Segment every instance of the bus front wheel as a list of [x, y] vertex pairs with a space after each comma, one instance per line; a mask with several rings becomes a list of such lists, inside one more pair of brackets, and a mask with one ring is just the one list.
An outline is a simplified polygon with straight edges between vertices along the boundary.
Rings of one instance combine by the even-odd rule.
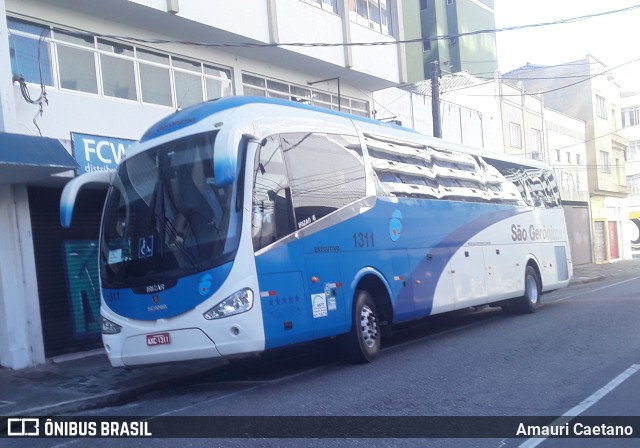
[[368, 291], [364, 290], [356, 291], [353, 309], [352, 326], [352, 330], [346, 335], [345, 347], [349, 361], [356, 363], [366, 363], [373, 362], [379, 355], [381, 344], [381, 334], [377, 309], [374, 300]]

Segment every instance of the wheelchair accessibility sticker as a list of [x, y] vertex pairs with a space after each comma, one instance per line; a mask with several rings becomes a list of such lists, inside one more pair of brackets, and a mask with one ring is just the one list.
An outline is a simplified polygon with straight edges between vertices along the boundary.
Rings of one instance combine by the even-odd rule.
[[148, 237], [143, 237], [139, 239], [139, 243], [138, 258], [145, 258], [149, 257], [153, 255], [153, 240], [154, 240], [153, 236], [146, 236]]

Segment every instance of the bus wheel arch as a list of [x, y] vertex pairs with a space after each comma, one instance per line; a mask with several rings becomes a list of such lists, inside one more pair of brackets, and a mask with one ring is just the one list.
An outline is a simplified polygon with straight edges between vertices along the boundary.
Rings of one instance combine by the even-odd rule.
[[383, 326], [387, 326], [391, 324], [393, 313], [389, 290], [386, 284], [378, 277], [372, 274], [368, 274], [360, 279], [355, 290], [365, 290], [370, 293], [375, 303], [380, 319], [380, 324]]
[[352, 306], [351, 329], [349, 333], [345, 334], [343, 342], [348, 360], [355, 363], [369, 363], [378, 358], [381, 347], [382, 328], [390, 323], [392, 312], [390, 298], [387, 288], [381, 279], [372, 274], [366, 274], [358, 283], [355, 289]]

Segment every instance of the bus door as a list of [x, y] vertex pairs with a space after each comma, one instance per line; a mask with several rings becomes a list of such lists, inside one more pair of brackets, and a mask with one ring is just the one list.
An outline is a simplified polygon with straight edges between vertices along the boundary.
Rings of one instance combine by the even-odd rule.
[[451, 274], [450, 258], [452, 249], [447, 247], [429, 247], [431, 248], [412, 249], [408, 250], [410, 263], [413, 268], [412, 278], [415, 307], [416, 314], [427, 315], [454, 310], [454, 292]]
[[303, 268], [300, 262], [302, 258], [302, 248], [300, 242], [290, 237], [295, 228], [289, 179], [285, 165], [279, 137], [269, 137], [263, 141], [256, 157], [254, 169], [254, 186], [252, 200], [252, 236], [260, 291], [259, 293], [264, 323], [266, 349], [308, 340], [313, 337], [310, 306], [304, 287]]

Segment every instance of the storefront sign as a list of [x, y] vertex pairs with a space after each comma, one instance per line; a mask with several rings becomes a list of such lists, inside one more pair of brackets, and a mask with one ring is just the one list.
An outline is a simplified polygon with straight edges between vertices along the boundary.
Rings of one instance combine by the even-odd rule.
[[115, 170], [124, 156], [126, 148], [134, 142], [134, 140], [123, 139], [76, 133], [72, 133], [72, 138], [75, 156], [76, 160], [79, 165], [79, 174], [82, 174], [95, 171], [111, 170]]

